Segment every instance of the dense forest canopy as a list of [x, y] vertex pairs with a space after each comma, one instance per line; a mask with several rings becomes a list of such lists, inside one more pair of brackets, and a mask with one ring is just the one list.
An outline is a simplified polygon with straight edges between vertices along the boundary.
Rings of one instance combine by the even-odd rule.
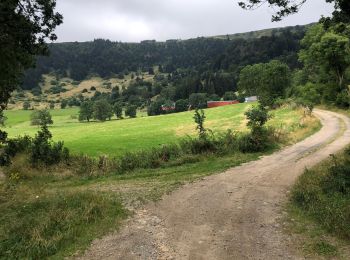
[[237, 77], [239, 69], [246, 65], [278, 59], [286, 63], [292, 68], [296, 68], [300, 65], [297, 58], [297, 53], [300, 48], [299, 42], [305, 36], [306, 26], [297, 26], [271, 30], [270, 35], [259, 37], [243, 37], [233, 39], [229, 36], [218, 38], [199, 38], [187, 40], [169, 40], [165, 42], [145, 41], [138, 43], [130, 43], [114, 42], [107, 40], [97, 39], [92, 42], [79, 42], [50, 44], [50, 57], [38, 57], [37, 68], [28, 70], [24, 79], [23, 89], [31, 89], [36, 88], [43, 74], [54, 73], [60, 77], [69, 77], [75, 80], [82, 80], [91, 75], [106, 77], [127, 73], [131, 71], [147, 71], [155, 66], [160, 66], [164, 72], [171, 73], [179, 69], [189, 69], [201, 75], [221, 71], [232, 73], [233, 78]]

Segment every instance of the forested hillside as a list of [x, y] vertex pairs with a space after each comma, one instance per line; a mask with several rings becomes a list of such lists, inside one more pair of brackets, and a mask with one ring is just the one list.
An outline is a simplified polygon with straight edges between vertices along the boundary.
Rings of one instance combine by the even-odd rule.
[[27, 71], [22, 88], [29, 89], [37, 88], [43, 74], [53, 72], [59, 77], [69, 77], [75, 80], [82, 80], [92, 75], [104, 77], [109, 77], [117, 75], [121, 77], [131, 71], [152, 71], [155, 66], [159, 66], [160, 72], [171, 73], [178, 69], [184, 69], [203, 75], [207, 75], [213, 72], [224, 71], [230, 73], [231, 85], [235, 86], [239, 70], [246, 65], [278, 59], [286, 63], [292, 68], [298, 67], [297, 54], [300, 47], [299, 41], [305, 36], [306, 26], [296, 26], [227, 36], [223, 37], [199, 38], [187, 40], [169, 40], [165, 42], [145, 41], [138, 43], [128, 43], [114, 42], [107, 40], [97, 39], [92, 42], [57, 43], [49, 45], [50, 57], [39, 57], [36, 68]]

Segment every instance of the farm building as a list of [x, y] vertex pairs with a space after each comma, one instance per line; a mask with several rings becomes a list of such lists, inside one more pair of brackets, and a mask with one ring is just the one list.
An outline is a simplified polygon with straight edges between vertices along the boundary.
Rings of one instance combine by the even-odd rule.
[[161, 108], [162, 111], [174, 111], [175, 109], [175, 103], [174, 103], [170, 105], [162, 105]]
[[223, 106], [235, 104], [237, 104], [240, 102], [237, 100], [234, 100], [230, 101], [207, 101], [207, 107], [210, 108], [218, 107]]
[[251, 97], [246, 97], [245, 100], [246, 103], [251, 102], [253, 102], [258, 101], [258, 97], [256, 96], [249, 96]]

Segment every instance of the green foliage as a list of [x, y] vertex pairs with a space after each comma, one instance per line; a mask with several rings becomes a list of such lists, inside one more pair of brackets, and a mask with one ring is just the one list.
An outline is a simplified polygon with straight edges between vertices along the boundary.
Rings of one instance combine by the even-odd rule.
[[137, 108], [137, 107], [133, 105], [129, 105], [127, 107], [126, 106], [125, 115], [130, 117], [131, 118], [136, 118]]
[[238, 85], [240, 92], [244, 93], [248, 96], [258, 95], [260, 103], [264, 106], [268, 106], [273, 107], [276, 100], [285, 96], [285, 90], [290, 87], [290, 71], [289, 67], [285, 64], [279, 61], [274, 60], [268, 63], [262, 64], [249, 65], [242, 69], [240, 73]]
[[2, 1], [0, 5], [0, 10], [1, 16], [0, 20], [1, 24], [0, 51], [0, 110], [4, 110], [10, 97], [11, 92], [18, 86], [23, 75], [24, 70], [33, 66], [36, 55], [43, 54], [47, 54], [46, 40], [55, 40], [56, 36], [53, 32], [56, 26], [62, 22], [62, 16], [54, 11], [56, 5], [56, 1], [45, 1], [32, 0], [28, 1]]
[[123, 108], [121, 103], [115, 103], [113, 107], [113, 111], [117, 118], [121, 119], [123, 116], [122, 117], [123, 113]]
[[206, 139], [207, 135], [207, 131], [205, 127], [204, 128], [204, 123], [206, 118], [205, 114], [203, 110], [196, 109], [195, 112], [194, 117], [193, 117], [196, 124], [196, 130], [198, 131], [198, 135], [200, 139]]
[[270, 138], [273, 134], [273, 131], [265, 128], [265, 124], [271, 117], [268, 112], [264, 107], [260, 105], [261, 106], [256, 106], [248, 110], [245, 114], [248, 120], [247, 124], [248, 128], [252, 131], [248, 134], [243, 135], [239, 141], [239, 149], [243, 152], [258, 152], [266, 150], [269, 146], [273, 145]]
[[110, 103], [106, 100], [104, 99], [102, 99], [95, 102], [94, 101], [93, 108], [93, 115], [94, 119], [101, 121], [105, 121], [108, 119], [110, 120], [113, 115], [113, 108]]
[[176, 101], [175, 104], [175, 111], [178, 112], [183, 112], [188, 110], [188, 100], [180, 99]]
[[225, 92], [224, 97], [223, 95], [223, 100], [228, 101], [236, 100], [237, 98], [237, 96], [234, 92], [230, 91], [229, 92]]
[[31, 137], [24, 135], [26, 136], [11, 139], [7, 139], [6, 135], [2, 140], [3, 149], [0, 155], [0, 166], [7, 166], [11, 164], [11, 159], [19, 153], [29, 151], [32, 141]]
[[85, 121], [85, 120], [89, 122], [92, 117], [93, 117], [94, 111], [94, 105], [92, 101], [86, 101], [81, 104], [79, 112], [79, 121]]
[[37, 110], [33, 111], [31, 115], [30, 114], [31, 125], [48, 125], [53, 124], [53, 121], [50, 112], [46, 109], [42, 109], [44, 110]]
[[[83, 244], [87, 243], [102, 233], [107, 231], [110, 226], [126, 216], [126, 212], [122, 207], [121, 203], [115, 198], [92, 192], [68, 192], [44, 194], [40, 193], [35, 197], [30, 199], [26, 198], [13, 198], [2, 190], [1, 197], [7, 201], [5, 204], [2, 200], [0, 206], [2, 213], [0, 217], [2, 225], [0, 225], [1, 240], [0, 247], [0, 258], [5, 259], [46, 259], [60, 253], [68, 249], [72, 249], [72, 245]], [[57, 258], [64, 258], [62, 255]]]
[[31, 93], [35, 96], [40, 96], [42, 93], [42, 91], [40, 87], [35, 87], [37, 88], [33, 88], [31, 91]]
[[30, 109], [31, 104], [30, 103], [29, 101], [24, 101], [23, 106], [23, 110], [27, 110]]
[[192, 108], [206, 108], [207, 106], [207, 94], [205, 93], [194, 93], [189, 96], [189, 104], [190, 104]]
[[308, 108], [312, 111], [314, 106], [320, 103], [321, 101], [321, 94], [319, 90], [318, 89], [317, 85], [310, 82], [309, 82], [303, 86], [298, 86], [296, 95], [297, 97], [297, 102], [302, 105]]
[[[308, 31], [301, 43], [303, 47], [299, 54], [299, 58], [304, 64], [306, 69], [310, 74], [312, 76], [321, 71], [325, 72], [336, 80], [340, 89], [343, 88], [345, 72], [350, 64], [350, 42], [347, 33], [350, 29], [348, 26], [339, 31], [336, 27], [332, 27], [327, 30], [321, 24], [317, 24]], [[318, 78], [316, 74], [316, 80]]]
[[33, 165], [38, 166], [42, 164], [46, 165], [50, 165], [57, 164], [63, 161], [67, 161], [69, 157], [69, 150], [64, 147], [64, 142], [58, 142], [56, 143], [51, 140], [52, 136], [45, 123], [43, 123], [40, 130], [33, 139], [32, 144], [30, 151], [30, 160]]
[[68, 103], [68, 101], [64, 99], [62, 100], [60, 105], [61, 109], [65, 109], [67, 107]]
[[298, 180], [292, 191], [291, 202], [303, 212], [304, 214], [312, 219], [328, 231], [333, 233], [338, 236], [350, 239], [350, 210], [349, 206], [350, 200], [350, 153], [348, 148], [344, 153], [333, 157], [331, 159], [324, 163], [306, 171]]

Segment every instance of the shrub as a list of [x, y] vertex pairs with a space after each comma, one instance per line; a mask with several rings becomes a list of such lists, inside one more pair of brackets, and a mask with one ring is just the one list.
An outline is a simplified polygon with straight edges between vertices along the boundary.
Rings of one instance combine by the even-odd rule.
[[121, 119], [122, 117], [123, 112], [123, 108], [121, 103], [115, 103], [113, 107], [113, 110], [117, 118]]
[[343, 153], [336, 156], [332, 155], [331, 159], [311, 169], [306, 170], [298, 179], [291, 193], [291, 203], [299, 209], [300, 213], [312, 219], [326, 230], [335, 234], [340, 237], [350, 239], [350, 166], [350, 151], [349, 148]]
[[24, 152], [29, 150], [31, 146], [32, 141], [31, 137], [27, 136], [23, 136], [25, 137], [20, 137], [12, 139], [5, 140], [4, 145], [2, 152], [0, 156], [0, 166], [7, 166], [11, 164], [11, 158], [14, 157], [18, 153]]
[[48, 129], [46, 124], [42, 124], [41, 129], [36, 135], [33, 140], [30, 152], [30, 156], [31, 162], [35, 167], [42, 164], [47, 165], [51, 165], [59, 163], [62, 161], [67, 161], [69, 157], [69, 149], [65, 148], [63, 142], [58, 142], [56, 143], [51, 140], [52, 136]]
[[68, 103], [68, 101], [64, 99], [62, 100], [60, 105], [61, 109], [65, 109], [67, 107]]
[[223, 100], [228, 101], [235, 100], [237, 99], [237, 95], [232, 91], [228, 91], [230, 92], [225, 92], [224, 97], [223, 95]]
[[31, 108], [30, 107], [31, 105], [29, 101], [25, 101], [23, 104], [23, 110], [27, 110]]
[[250, 130], [250, 133], [241, 136], [239, 142], [239, 147], [240, 151], [245, 153], [248, 152], [259, 152], [265, 150], [269, 145], [269, 138], [272, 132], [264, 127], [266, 123], [271, 117], [268, 112], [264, 107], [260, 106], [255, 106], [247, 111], [245, 114], [248, 120], [247, 125]]
[[135, 118], [136, 116], [137, 111], [137, 107], [133, 105], [128, 105], [125, 111], [125, 115], [130, 117], [131, 118]]
[[199, 138], [204, 139], [207, 137], [207, 131], [204, 126], [205, 119], [206, 117], [203, 110], [196, 109], [195, 112], [194, 117], [193, 117], [196, 124], [197, 124], [196, 129], [197, 131], [198, 129], [198, 134]]
[[46, 125], [53, 124], [53, 120], [52, 120], [50, 112], [48, 110], [44, 109], [45, 110], [35, 110], [31, 115], [31, 125]]

